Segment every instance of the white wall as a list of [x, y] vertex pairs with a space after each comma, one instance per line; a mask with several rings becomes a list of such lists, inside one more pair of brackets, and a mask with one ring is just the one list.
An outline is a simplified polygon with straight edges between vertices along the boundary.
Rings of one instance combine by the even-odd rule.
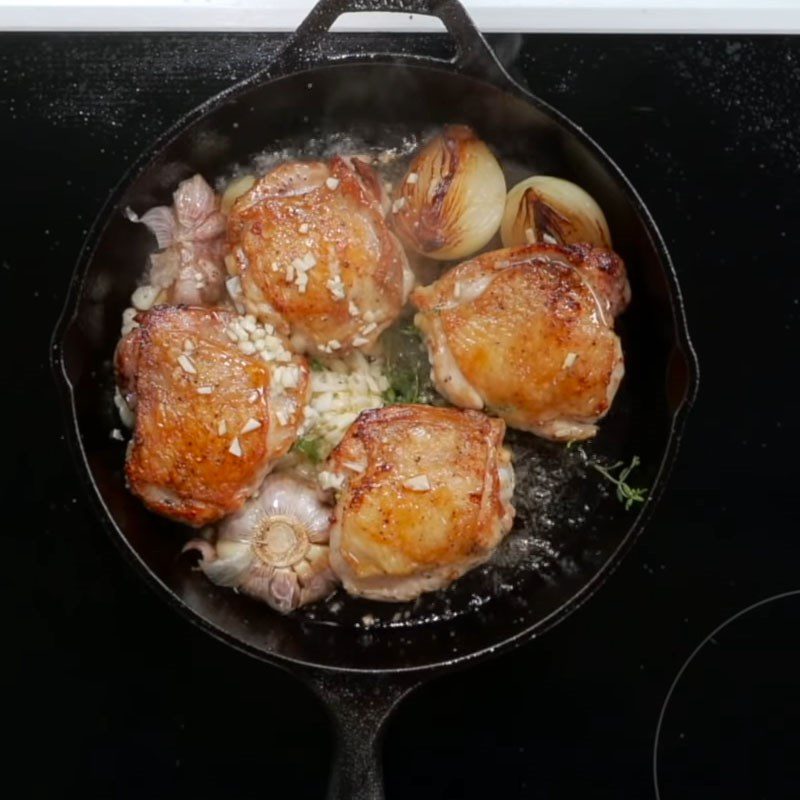
[[[761, 32], [800, 33], [800, 0], [465, 0], [465, 4], [480, 28], [485, 31], [644, 32]], [[311, 0], [118, 0], [0, 0], [0, 30], [293, 30], [312, 5]], [[436, 30], [439, 26], [438, 21], [398, 14], [362, 14], [349, 16], [336, 25], [339, 30]]]

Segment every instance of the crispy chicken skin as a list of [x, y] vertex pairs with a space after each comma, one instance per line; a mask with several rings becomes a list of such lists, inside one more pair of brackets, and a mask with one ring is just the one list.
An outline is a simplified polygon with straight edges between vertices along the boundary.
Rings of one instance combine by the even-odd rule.
[[152, 510], [188, 525], [203, 526], [239, 509], [260, 484], [276, 458], [288, 450], [301, 423], [308, 384], [308, 368], [301, 364], [302, 379], [298, 391], [297, 411], [282, 427], [273, 415], [269, 364], [257, 356], [245, 355], [227, 334], [227, 325], [235, 315], [223, 310], [180, 306], [160, 306], [137, 316], [138, 326], [120, 342], [116, 355], [117, 382], [125, 399], [136, 414], [135, 432], [127, 454], [126, 471], [129, 488]]
[[615, 316], [623, 311], [631, 298], [623, 261], [611, 251], [584, 245], [562, 246], [541, 244], [497, 250], [460, 264], [430, 286], [415, 289], [411, 300], [419, 310], [414, 322], [424, 334], [432, 364], [432, 377], [439, 392], [456, 405], [476, 409], [485, 408], [502, 417], [509, 425], [554, 440], [587, 439], [597, 432], [596, 422], [607, 413], [625, 370], [620, 340], [613, 330]]
[[399, 405], [362, 412], [325, 465], [341, 483], [331, 535], [331, 565], [349, 593], [378, 600], [403, 601], [445, 586], [488, 558], [511, 527], [514, 511], [510, 503], [514, 477], [509, 452], [501, 446], [506, 424], [481, 413], [421, 405]]
[[371, 167], [361, 159], [336, 157], [327, 162], [292, 162], [281, 165], [262, 178], [233, 204], [228, 221], [228, 241], [232, 249], [228, 268], [240, 274], [245, 302], [250, 312], [291, 334], [294, 347], [312, 353], [346, 352], [354, 348], [369, 347], [401, 311], [414, 280], [402, 248], [385, 223], [380, 182]]

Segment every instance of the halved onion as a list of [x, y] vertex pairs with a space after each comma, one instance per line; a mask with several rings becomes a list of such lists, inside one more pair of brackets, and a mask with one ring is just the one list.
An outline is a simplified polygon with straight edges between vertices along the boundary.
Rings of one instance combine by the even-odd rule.
[[605, 248], [611, 248], [611, 238], [607, 222], [601, 209], [592, 197], [580, 187], [569, 181], [556, 177], [539, 175], [526, 179], [514, 186], [508, 194], [501, 229], [501, 239], [505, 247], [536, 243], [567, 244], [586, 243]]
[[396, 190], [392, 209], [396, 230], [405, 244], [418, 253], [439, 260], [459, 259], [474, 254], [489, 242], [497, 231], [503, 216], [506, 188], [503, 172], [494, 155], [469, 127], [461, 125], [446, 126], [442, 133], [428, 142], [413, 160], [408, 171]]

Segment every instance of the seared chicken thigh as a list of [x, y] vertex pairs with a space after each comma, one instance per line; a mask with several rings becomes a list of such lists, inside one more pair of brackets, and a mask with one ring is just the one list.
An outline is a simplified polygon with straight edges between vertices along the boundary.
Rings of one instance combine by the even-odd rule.
[[402, 248], [385, 223], [380, 182], [367, 163], [357, 158], [335, 157], [328, 162], [289, 162], [274, 169], [234, 202], [228, 221], [228, 240], [232, 250], [228, 267], [239, 274], [247, 310], [264, 320], [281, 325], [297, 349], [327, 354], [369, 347], [401, 311], [414, 280]]
[[[117, 378], [122, 396], [136, 415], [135, 430], [126, 461], [128, 486], [149, 508], [171, 518], [198, 527], [238, 510], [258, 487], [276, 459], [288, 450], [301, 424], [308, 391], [308, 367], [278, 344], [277, 352], [285, 361], [277, 363], [250, 343], [238, 316], [225, 311], [201, 308], [161, 306], [137, 316], [138, 326], [120, 342], [116, 355]], [[286, 370], [292, 370], [291, 380], [286, 379]], [[276, 348], [265, 354], [275, 356]]]
[[502, 417], [509, 425], [555, 440], [587, 439], [597, 432], [596, 422], [607, 413], [625, 370], [620, 340], [613, 330], [615, 316], [623, 311], [631, 296], [622, 260], [611, 251], [583, 245], [563, 246], [538, 244], [489, 252], [454, 268], [432, 285], [414, 290], [412, 301], [419, 310], [414, 321], [425, 336], [433, 368], [432, 377], [439, 392], [456, 405], [474, 409], [486, 408]]
[[488, 558], [511, 527], [514, 513], [510, 500], [513, 489], [513, 472], [508, 451], [502, 447], [505, 423], [476, 412], [420, 405], [399, 405], [363, 412], [331, 455], [322, 479], [339, 490], [330, 542], [330, 564], [349, 593], [378, 600], [395, 601], [410, 600], [424, 592], [442, 588]]

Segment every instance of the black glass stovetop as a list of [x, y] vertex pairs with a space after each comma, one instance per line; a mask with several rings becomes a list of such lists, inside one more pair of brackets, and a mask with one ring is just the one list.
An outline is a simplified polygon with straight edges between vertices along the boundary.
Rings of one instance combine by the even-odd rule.
[[[590, 603], [547, 635], [504, 657], [434, 681], [410, 696], [390, 724], [384, 746], [388, 798], [501, 798], [715, 800], [798, 798], [800, 786], [800, 533], [797, 478], [800, 265], [797, 253], [800, 162], [800, 38], [515, 35], [490, 38], [513, 74], [595, 136], [629, 176], [661, 226], [679, 273], [702, 373], [700, 393], [671, 483], [650, 527], [620, 568]], [[135, 156], [184, 111], [263, 65], [282, 37], [266, 35], [5, 35], [0, 35], [0, 109], [2, 224], [0, 243], [0, 295], [3, 299], [2, 399], [9, 452], [2, 458], [4, 663], [4, 780], [22, 796], [156, 798], [322, 797], [332, 748], [323, 709], [295, 679], [226, 648], [185, 623], [139, 583], [96, 523], [65, 446], [48, 363], [48, 342], [80, 244], [104, 198]], [[441, 39], [421, 36], [416, 46], [436, 53]]]

